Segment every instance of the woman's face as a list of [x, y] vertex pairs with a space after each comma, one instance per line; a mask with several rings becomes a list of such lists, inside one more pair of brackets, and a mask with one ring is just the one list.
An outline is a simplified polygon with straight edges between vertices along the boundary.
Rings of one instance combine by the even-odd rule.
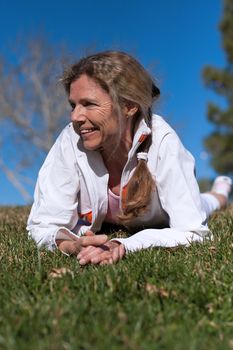
[[114, 110], [112, 100], [109, 94], [97, 83], [86, 75], [84, 74], [70, 85], [69, 101], [72, 108], [71, 117], [75, 131], [79, 134], [83, 142], [85, 149], [90, 150], [98, 150], [111, 151], [114, 147], [121, 136], [121, 132], [125, 128], [126, 118], [119, 118]]

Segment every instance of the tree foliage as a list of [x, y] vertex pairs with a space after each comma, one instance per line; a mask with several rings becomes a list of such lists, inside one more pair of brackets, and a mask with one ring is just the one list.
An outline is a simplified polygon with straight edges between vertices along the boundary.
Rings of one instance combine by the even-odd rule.
[[223, 68], [218, 68], [210, 66], [206, 66], [203, 71], [203, 78], [206, 86], [224, 98], [226, 103], [226, 107], [222, 108], [213, 103], [209, 103], [207, 112], [209, 121], [214, 124], [215, 128], [212, 134], [205, 139], [205, 145], [212, 156], [212, 165], [217, 172], [231, 175], [233, 172], [233, 0], [224, 0], [224, 7], [223, 16], [219, 26], [222, 34], [223, 47], [226, 55], [226, 66]]

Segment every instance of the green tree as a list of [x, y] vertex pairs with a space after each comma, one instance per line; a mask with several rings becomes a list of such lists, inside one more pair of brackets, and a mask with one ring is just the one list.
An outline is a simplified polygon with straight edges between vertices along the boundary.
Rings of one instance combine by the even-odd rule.
[[209, 103], [208, 108], [208, 118], [215, 126], [215, 130], [204, 141], [206, 148], [211, 154], [212, 160], [211, 158], [212, 165], [217, 172], [232, 175], [233, 173], [233, 0], [224, 0], [224, 7], [223, 16], [219, 26], [222, 34], [223, 47], [226, 55], [226, 66], [222, 69], [210, 66], [206, 66], [203, 71], [203, 78], [206, 86], [214, 91], [221, 96], [225, 98], [226, 104], [226, 108], [221, 108], [213, 103]]

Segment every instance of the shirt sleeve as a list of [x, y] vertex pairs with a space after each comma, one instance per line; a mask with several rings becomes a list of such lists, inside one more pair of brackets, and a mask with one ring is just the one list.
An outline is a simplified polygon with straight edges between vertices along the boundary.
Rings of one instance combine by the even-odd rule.
[[126, 252], [132, 252], [144, 249], [156, 247], [173, 248], [179, 246], [188, 246], [194, 242], [203, 242], [204, 236], [208, 237], [210, 232], [209, 233], [208, 227], [203, 226], [202, 231], [202, 235], [198, 234], [194, 232], [184, 231], [172, 228], [156, 229], [150, 228], [152, 229], [147, 229], [140, 231], [128, 238], [113, 238], [112, 241], [116, 241], [121, 243], [125, 246]]
[[31, 238], [35, 240], [39, 248], [43, 246], [50, 250], [56, 249], [56, 238], [75, 239], [77, 236], [71, 231], [75, 226], [78, 220], [77, 208], [78, 204], [79, 180], [79, 173], [75, 156], [68, 131], [65, 129], [61, 135], [60, 135], [50, 151], [39, 173], [34, 194], [34, 201], [28, 221], [27, 229]]
[[194, 159], [190, 153], [185, 149], [178, 137], [175, 133], [170, 133], [165, 136], [160, 145], [157, 162], [156, 177], [156, 184], [161, 204], [163, 208], [167, 213], [169, 217], [169, 227], [162, 229], [151, 228], [143, 230], [135, 234], [128, 238], [122, 239], [114, 239], [124, 244], [127, 251], [133, 251], [150, 247], [174, 247], [180, 245], [188, 246], [192, 241], [203, 241], [204, 237], [210, 236], [210, 232], [206, 223], [206, 214], [202, 208], [199, 189], [195, 176], [195, 164]]

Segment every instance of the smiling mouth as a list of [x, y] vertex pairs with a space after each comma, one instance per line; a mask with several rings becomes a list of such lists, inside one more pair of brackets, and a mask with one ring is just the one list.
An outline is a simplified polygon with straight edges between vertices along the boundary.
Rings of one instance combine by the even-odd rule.
[[85, 135], [93, 132], [99, 130], [96, 128], [84, 128], [79, 130], [80, 135]]

